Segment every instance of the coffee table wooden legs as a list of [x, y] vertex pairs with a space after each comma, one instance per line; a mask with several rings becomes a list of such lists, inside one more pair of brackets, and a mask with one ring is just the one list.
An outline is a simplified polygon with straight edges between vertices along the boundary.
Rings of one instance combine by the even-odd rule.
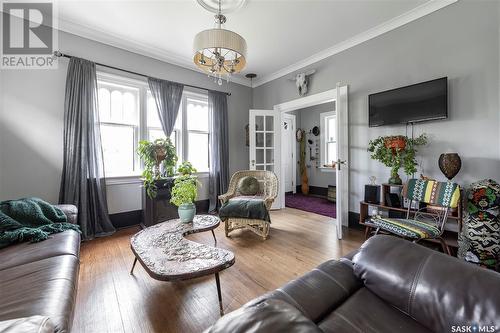
[[215, 273], [215, 277], [217, 289], [218, 298], [220, 310], [220, 315], [223, 316], [224, 314], [224, 312], [222, 302], [222, 297], [220, 284], [219, 273]]
[[217, 244], [217, 240], [213, 229], [211, 230], [214, 240], [214, 246], [218, 245]]
[[135, 257], [134, 260], [130, 273], [131, 276], [133, 273], [133, 271], [135, 267], [137, 261], [137, 257]]

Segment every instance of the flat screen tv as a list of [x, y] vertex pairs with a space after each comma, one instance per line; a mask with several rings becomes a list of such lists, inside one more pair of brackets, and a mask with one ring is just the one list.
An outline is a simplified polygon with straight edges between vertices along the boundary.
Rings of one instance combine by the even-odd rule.
[[369, 95], [369, 126], [372, 127], [395, 124], [404, 124], [441, 119], [446, 119], [448, 115], [447, 106], [447, 77], [441, 78], [412, 85]]

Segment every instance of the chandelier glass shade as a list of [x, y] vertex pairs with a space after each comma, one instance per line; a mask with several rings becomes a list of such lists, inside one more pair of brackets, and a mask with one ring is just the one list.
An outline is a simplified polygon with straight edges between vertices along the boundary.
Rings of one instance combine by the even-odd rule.
[[226, 22], [226, 17], [219, 12], [215, 17], [216, 28], [205, 30], [200, 32], [195, 36], [193, 46], [194, 55], [193, 60], [196, 66], [212, 77], [221, 85], [224, 77], [229, 83], [231, 75], [239, 72], [245, 67], [246, 63], [247, 46], [245, 39], [235, 32], [221, 28], [221, 25]]

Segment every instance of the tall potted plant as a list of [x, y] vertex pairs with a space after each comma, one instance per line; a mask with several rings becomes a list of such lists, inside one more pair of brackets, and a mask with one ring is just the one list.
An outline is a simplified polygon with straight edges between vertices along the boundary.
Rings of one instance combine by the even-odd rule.
[[142, 174], [142, 179], [148, 196], [152, 198], [156, 197], [157, 191], [156, 181], [166, 177], [170, 177], [174, 175], [174, 169], [178, 158], [176, 154], [176, 150], [170, 139], [166, 138], [167, 139], [159, 139], [152, 141], [143, 140], [139, 142], [139, 146], [137, 151], [144, 164], [144, 170]]
[[400, 168], [403, 167], [404, 171], [407, 175], [411, 175], [417, 171], [416, 167], [418, 164], [416, 158], [416, 147], [426, 145], [428, 140], [426, 134], [423, 134], [416, 138], [409, 138], [405, 136], [393, 136], [379, 137], [369, 142], [368, 150], [371, 154], [371, 158], [379, 161], [386, 166], [391, 168], [391, 176], [388, 180], [389, 184], [402, 184], [402, 181], [398, 173]]
[[197, 197], [197, 188], [199, 183], [196, 176], [188, 174], [189, 175], [182, 175], [175, 179], [173, 187], [171, 191], [171, 197], [170, 202], [178, 207], [178, 212], [181, 222], [187, 223], [192, 222], [196, 213], [196, 207], [194, 203]]

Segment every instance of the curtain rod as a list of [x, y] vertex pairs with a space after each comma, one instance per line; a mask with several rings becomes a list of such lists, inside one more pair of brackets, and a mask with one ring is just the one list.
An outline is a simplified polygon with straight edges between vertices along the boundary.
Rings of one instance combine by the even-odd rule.
[[[124, 72], [131, 74], [140, 76], [148, 78], [149, 76], [144, 74], [117, 67], [104, 64], [95, 62], [94, 63], [99, 66], [108, 68]], [[63, 52], [58, 51], [54, 51], [54, 56], [59, 57], [64, 57], [70, 59], [74, 57], [70, 55], [62, 53]], [[180, 83], [187, 87], [188, 87], [209, 91], [212, 89], [209, 89], [193, 85], [186, 84]], [[223, 93], [227, 95], [227, 96], [231, 96], [231, 92], [227, 92], [217, 91]]]

